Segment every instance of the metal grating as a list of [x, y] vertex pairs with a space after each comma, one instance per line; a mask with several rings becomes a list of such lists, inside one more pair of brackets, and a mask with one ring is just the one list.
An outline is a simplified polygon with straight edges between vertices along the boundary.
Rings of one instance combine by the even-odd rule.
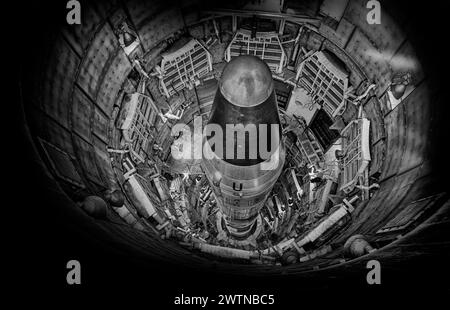
[[428, 197], [414, 201], [409, 204], [401, 211], [386, 224], [376, 232], [381, 233], [399, 231], [403, 230], [409, 226], [413, 223], [430, 208], [434, 205], [434, 202], [441, 198], [445, 193], [441, 193], [436, 195]]
[[[370, 121], [365, 118], [357, 119], [348, 124], [341, 133], [342, 141], [342, 148], [344, 155], [342, 162], [343, 169], [341, 190], [347, 193], [351, 191], [357, 183], [359, 178], [367, 175], [365, 172], [368, 166], [370, 159], [369, 139]], [[364, 185], [367, 183], [363, 181]]]
[[316, 162], [320, 162], [323, 157], [323, 152], [320, 145], [319, 144], [315, 139], [315, 137], [307, 132], [305, 132], [298, 136], [297, 144], [296, 142], [296, 144], [305, 159], [311, 164], [315, 164]]
[[236, 33], [226, 50], [226, 60], [229, 61], [234, 57], [242, 55], [252, 55], [257, 56], [266, 62], [272, 71], [277, 73], [281, 73], [286, 57], [277, 33], [273, 32], [257, 32], [253, 39], [251, 35], [251, 31], [243, 29], [239, 29]]
[[134, 118], [129, 130], [129, 135], [132, 140], [132, 145], [131, 149], [133, 153], [140, 157], [141, 159], [145, 159], [148, 155], [147, 153], [150, 144], [153, 140], [153, 134], [152, 127], [155, 122], [156, 116], [156, 112], [152, 108], [147, 98], [141, 98], [139, 102]]
[[160, 77], [160, 85], [165, 95], [169, 97], [180, 91], [186, 87], [191, 88], [194, 84], [195, 79], [199, 79], [212, 71], [212, 61], [211, 56], [207, 49], [195, 39], [193, 39], [178, 50], [168, 54], [163, 55], [163, 59], [161, 63], [161, 68], [162, 74]]
[[294, 144], [290, 139], [286, 139], [284, 140], [289, 156], [290, 154], [291, 160], [290, 159], [289, 162], [294, 164], [295, 167], [298, 167], [303, 166], [304, 162], [302, 153], [299, 149], [296, 144]]
[[149, 156], [148, 151], [154, 140], [154, 125], [157, 119], [157, 109], [154, 103], [150, 97], [142, 95], [136, 92], [130, 95], [124, 99], [122, 114], [120, 118], [121, 119], [121, 123], [120, 127], [128, 138], [130, 145], [130, 150], [134, 161], [139, 162], [143, 162]]
[[217, 88], [217, 80], [215, 79], [211, 79], [206, 81], [202, 84], [197, 87], [198, 103], [201, 115], [206, 115], [208, 116], [211, 110]]
[[319, 51], [320, 52], [316, 52], [299, 64], [297, 71], [297, 80], [302, 84], [315, 100], [317, 102], [323, 102], [321, 105], [325, 111], [329, 116], [333, 116], [338, 107], [344, 103], [348, 82], [348, 74], [335, 65], [333, 63], [324, 53]]

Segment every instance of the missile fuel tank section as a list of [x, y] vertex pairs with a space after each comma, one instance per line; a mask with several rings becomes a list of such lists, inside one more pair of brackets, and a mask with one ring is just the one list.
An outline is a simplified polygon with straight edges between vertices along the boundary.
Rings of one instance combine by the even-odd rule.
[[269, 68], [266, 63], [254, 56], [239, 56], [231, 60], [225, 67], [219, 82], [209, 120], [206, 126], [203, 141], [203, 154], [202, 167], [211, 185], [218, 204], [221, 216], [218, 220], [219, 233], [222, 229], [223, 238], [241, 241], [245, 240], [251, 236], [257, 237], [261, 222], [259, 213], [279, 176], [283, 168], [285, 157], [285, 151], [281, 136], [281, 128], [272, 76]]

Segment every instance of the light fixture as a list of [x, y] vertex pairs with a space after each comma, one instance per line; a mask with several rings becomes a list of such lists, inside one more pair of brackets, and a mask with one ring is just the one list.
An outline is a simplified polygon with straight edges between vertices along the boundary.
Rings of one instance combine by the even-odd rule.
[[408, 86], [411, 81], [411, 74], [409, 73], [405, 73], [401, 74], [396, 74], [392, 79], [390, 87], [390, 90], [395, 99], [399, 100], [404, 94], [406, 90], [407, 85]]
[[123, 39], [123, 43], [125, 46], [126, 47], [130, 46], [136, 39], [136, 36], [132, 34], [127, 23], [125, 22], [123, 22], [120, 27], [121, 34]]
[[124, 45], [127, 47], [131, 45], [136, 39], [136, 37], [130, 33], [128, 32], [124, 32], [123, 35], [124, 41]]

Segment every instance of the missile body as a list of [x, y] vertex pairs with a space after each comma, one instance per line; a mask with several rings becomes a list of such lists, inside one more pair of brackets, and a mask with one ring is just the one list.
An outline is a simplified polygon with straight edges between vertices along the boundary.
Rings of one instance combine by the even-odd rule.
[[269, 67], [259, 58], [252, 56], [241, 56], [231, 60], [225, 67], [221, 77], [212, 108], [209, 121], [206, 128], [216, 128], [210, 131], [206, 130], [203, 142], [203, 155], [202, 166], [213, 190], [218, 205], [224, 216], [224, 223], [229, 237], [238, 240], [244, 240], [255, 231], [259, 213], [279, 176], [283, 167], [285, 156], [285, 150], [281, 138], [281, 128], [273, 82]]

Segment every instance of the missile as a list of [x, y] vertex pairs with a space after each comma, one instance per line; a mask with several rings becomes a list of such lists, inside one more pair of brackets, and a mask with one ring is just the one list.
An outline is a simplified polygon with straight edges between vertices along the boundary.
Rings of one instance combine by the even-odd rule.
[[225, 66], [219, 81], [209, 120], [204, 131], [202, 167], [210, 183], [218, 205], [223, 215], [223, 226], [228, 236], [236, 240], [244, 240], [254, 233], [257, 227], [259, 213], [279, 176], [283, 168], [285, 157], [285, 151], [281, 136], [281, 128], [280, 121], [272, 76], [268, 65], [257, 57], [245, 55], [234, 58]]

